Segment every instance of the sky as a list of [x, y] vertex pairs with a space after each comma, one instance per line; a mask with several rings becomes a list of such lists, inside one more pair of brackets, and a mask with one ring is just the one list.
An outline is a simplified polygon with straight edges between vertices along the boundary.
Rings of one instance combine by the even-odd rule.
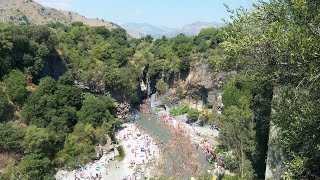
[[139, 23], [147, 23], [159, 26], [164, 26], [174, 28], [182, 27], [184, 25], [199, 21], [204, 22], [222, 22], [222, 18], [228, 19], [230, 15], [227, 11], [223, 4], [227, 4], [230, 8], [234, 9], [241, 6], [250, 10], [252, 3], [257, 1], [255, 0], [34, 0], [37, 2], [45, 6], [63, 10], [75, 11], [76, 12], [87, 17], [94, 18], [104, 19], [104, 20], [120, 24], [132, 22]]

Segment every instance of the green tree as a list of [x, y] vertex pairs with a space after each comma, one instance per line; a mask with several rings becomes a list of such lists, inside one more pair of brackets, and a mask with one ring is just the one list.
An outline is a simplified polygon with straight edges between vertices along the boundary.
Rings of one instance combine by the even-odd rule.
[[162, 95], [166, 93], [167, 91], [167, 85], [164, 81], [163, 79], [160, 79], [157, 83], [156, 85], [157, 91], [160, 95]]
[[26, 77], [22, 72], [17, 70], [13, 70], [6, 78], [4, 82], [5, 82], [7, 93], [11, 101], [15, 102], [18, 105], [22, 105], [28, 95], [28, 92], [26, 88], [27, 86], [27, 82]]
[[81, 96], [81, 90], [73, 86], [67, 85], [59, 85], [58, 84], [57, 89], [54, 94], [55, 97], [57, 101], [57, 105], [62, 107], [63, 106], [69, 106], [77, 108], [75, 109], [80, 109], [82, 101]]
[[26, 133], [24, 139], [23, 145], [25, 149], [28, 153], [33, 153], [40, 154], [49, 155], [52, 153], [51, 150], [52, 149], [50, 139], [49, 133], [47, 129], [42, 128], [38, 128], [35, 126], [29, 126], [26, 131]]
[[42, 180], [44, 179], [49, 180], [54, 179], [52, 172], [52, 167], [53, 167], [52, 163], [49, 159], [38, 154], [29, 154], [25, 156], [24, 156], [18, 166], [18, 170], [22, 173], [23, 178], [27, 179], [28, 180]]
[[111, 112], [114, 110], [115, 106], [113, 99], [110, 97], [106, 96], [94, 97], [96, 96], [90, 94], [86, 94], [84, 98], [83, 105], [79, 112], [78, 113], [79, 121], [83, 123], [87, 123], [92, 125], [94, 127], [102, 126], [103, 122], [107, 122], [112, 121], [113, 117], [110, 112], [111, 110]]
[[190, 69], [190, 59], [188, 58], [183, 58], [180, 63], [180, 70], [185, 71], [189, 71]]
[[9, 109], [10, 106], [9, 103], [8, 99], [5, 94], [2, 90], [1, 85], [0, 88], [0, 122], [4, 121], [8, 118], [5, 116], [7, 116]]
[[95, 27], [94, 29], [95, 33], [99, 34], [100, 35], [104, 38], [106, 39], [110, 37], [111, 33], [110, 30], [104, 27], [100, 26], [101, 27]]
[[0, 140], [1, 138], [0, 145], [0, 151], [7, 151], [19, 152], [23, 152], [23, 148], [22, 144], [25, 132], [23, 127], [21, 127], [13, 123], [9, 122], [10, 123], [0, 123]]
[[[249, 159], [254, 155], [255, 151], [255, 139], [254, 124], [252, 120], [253, 115], [250, 109], [247, 107], [243, 109], [240, 109], [235, 106], [231, 106], [224, 110], [225, 117], [221, 126], [221, 137], [223, 140], [223, 144], [228, 150], [232, 150], [232, 154], [237, 164], [237, 169], [234, 171], [240, 174], [241, 178], [250, 179], [254, 179], [254, 175], [253, 168]], [[241, 101], [245, 101], [243, 98]]]
[[69, 134], [65, 142], [64, 147], [61, 151], [58, 152], [58, 156], [56, 160], [60, 165], [71, 167], [76, 167], [76, 166], [84, 164], [90, 161], [95, 155], [95, 148], [96, 142], [95, 131], [92, 126], [93, 125], [80, 123], [75, 126], [73, 133]]
[[[319, 99], [317, 95], [312, 93], [313, 89], [318, 89], [318, 84], [311, 82], [316, 82], [319, 78], [319, 58], [318, 53], [320, 48], [319, 44], [319, 34], [314, 31], [314, 27], [309, 24], [319, 24], [319, 11], [315, 11], [320, 7], [319, 1], [305, 0], [298, 1], [284, 0], [273, 0], [266, 3], [262, 3], [255, 6], [251, 13], [242, 9], [235, 11], [232, 21], [226, 29], [226, 35], [227, 39], [222, 44], [226, 54], [227, 63], [239, 70], [246, 69], [246, 72], [254, 71], [260, 78], [263, 82], [267, 83], [270, 88], [267, 93], [262, 89], [255, 98], [262, 99], [254, 102], [259, 107], [254, 109], [260, 120], [264, 119], [259, 111], [271, 112], [271, 107], [275, 110], [273, 115], [280, 118], [274, 120], [275, 126], [280, 128], [277, 140], [280, 145], [284, 150], [282, 154], [287, 157], [286, 162], [288, 166], [286, 178], [301, 179], [314, 179], [320, 177], [317, 163], [309, 163], [319, 161], [319, 156], [310, 156], [309, 149], [301, 150], [296, 143], [296, 137], [302, 137], [311, 140], [301, 147], [310, 146], [316, 146], [313, 137], [318, 137], [319, 132], [311, 131], [307, 133], [299, 130], [299, 129], [315, 127], [313, 123], [309, 124], [317, 115], [303, 108], [308, 107]], [[301, 94], [307, 93], [308, 102], [306, 106], [298, 105]], [[269, 95], [264, 96], [263, 94], [270, 94], [272, 95], [271, 91], [275, 91], [272, 98], [268, 98]], [[278, 102], [270, 106], [271, 100]], [[264, 104], [266, 108], [261, 108], [260, 102]], [[263, 131], [268, 131], [268, 126], [265, 126]], [[259, 173], [259, 178], [264, 178], [264, 175]], [[302, 127], [307, 124], [312, 125], [309, 127]], [[313, 149], [313, 154], [318, 154]], [[257, 128], [261, 131], [261, 126]], [[307, 115], [303, 112], [308, 112]], [[263, 102], [265, 100], [270, 102]]]

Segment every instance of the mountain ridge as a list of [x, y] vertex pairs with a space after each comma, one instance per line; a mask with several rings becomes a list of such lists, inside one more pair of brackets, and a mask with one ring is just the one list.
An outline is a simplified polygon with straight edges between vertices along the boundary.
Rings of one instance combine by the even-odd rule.
[[218, 27], [223, 27], [225, 25], [223, 23], [215, 22], [202, 22], [198, 21], [193, 23], [182, 26], [184, 27], [178, 28], [170, 28], [163, 26], [157, 26], [152, 24], [146, 23], [135, 23], [133, 22], [129, 23], [125, 23], [120, 26], [124, 28], [124, 29], [129, 30], [133, 30], [141, 33], [142, 35], [143, 36], [150, 35], [155, 38], [160, 38], [163, 36], [172, 37], [176, 36], [181, 33], [186, 34], [184, 35], [191, 36], [198, 35], [201, 30], [207, 28], [213, 27], [220, 28]]
[[[40, 4], [32, 0], [0, 0], [0, 22], [8, 23], [21, 24], [32, 24], [41, 25], [51, 23], [60, 23], [68, 25], [78, 21], [90, 26], [101, 26], [105, 27], [110, 30], [119, 27], [119, 26], [111, 22], [105, 21], [104, 19], [92, 18], [88, 18], [79, 14], [75, 12], [58, 10], [53, 8], [43, 6]], [[141, 34], [132, 30], [126, 32], [131, 36], [135, 38], [139, 38]]]

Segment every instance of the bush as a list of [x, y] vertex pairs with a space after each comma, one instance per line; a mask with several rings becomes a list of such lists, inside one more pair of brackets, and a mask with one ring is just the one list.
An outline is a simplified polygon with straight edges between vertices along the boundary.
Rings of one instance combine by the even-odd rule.
[[176, 108], [174, 108], [170, 110], [170, 114], [175, 115], [173, 116], [177, 116], [188, 113], [189, 109], [190, 108], [186, 105]]
[[122, 161], [124, 159], [125, 155], [124, 149], [122, 145], [121, 145], [117, 147], [117, 149], [119, 153], [118, 157], [117, 155], [117, 160]]
[[27, 86], [27, 82], [26, 75], [22, 73], [23, 72], [16, 70], [14, 70], [6, 77], [5, 82], [4, 80], [7, 89], [6, 91], [11, 101], [12, 101], [18, 105], [20, 105], [24, 102], [28, 95], [28, 92], [26, 88]]
[[157, 92], [161, 95], [165, 94], [167, 90], [167, 88], [166, 84], [163, 79], [162, 79], [158, 81], [156, 85]]
[[199, 114], [198, 110], [193, 108], [191, 109], [189, 109], [187, 115], [188, 120], [193, 121], [193, 122], [198, 120]]
[[240, 180], [241, 179], [238, 175], [234, 176], [226, 174], [224, 174], [222, 180]]
[[190, 59], [188, 58], [183, 58], [180, 63], [180, 70], [185, 71], [189, 71], [190, 69]]

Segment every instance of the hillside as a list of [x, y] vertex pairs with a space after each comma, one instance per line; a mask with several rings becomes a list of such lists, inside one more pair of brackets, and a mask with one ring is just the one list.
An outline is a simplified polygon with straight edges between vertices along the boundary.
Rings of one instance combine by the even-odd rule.
[[178, 35], [178, 34], [182, 33], [188, 36], [191, 36], [198, 35], [202, 29], [211, 28], [209, 27], [214, 27], [218, 28], [219, 27], [223, 27], [224, 25], [225, 24], [214, 22], [197, 22], [190, 24], [186, 25], [181, 28], [175, 30], [168, 35], [169, 37], [173, 37]]
[[[69, 25], [74, 22], [78, 21], [82, 22], [87, 25], [92, 26], [103, 26], [110, 30], [115, 28], [118, 26], [107, 21], [93, 18], [87, 18], [74, 12], [57, 10], [57, 9], [45, 7], [32, 0], [5, 0], [7, 1], [2, 0], [0, 3], [0, 22], [13, 23], [17, 23], [34, 24], [40, 25], [50, 23], [55, 23], [59, 22], [64, 24]], [[133, 37], [137, 38], [141, 37], [139, 33], [131, 30], [126, 32]]]

